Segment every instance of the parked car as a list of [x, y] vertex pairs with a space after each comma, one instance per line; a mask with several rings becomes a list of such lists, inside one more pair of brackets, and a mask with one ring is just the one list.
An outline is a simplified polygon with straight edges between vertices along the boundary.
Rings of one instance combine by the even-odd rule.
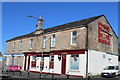
[[21, 66], [13, 65], [9, 66], [6, 66], [5, 69], [7, 71], [20, 71], [21, 70]]
[[120, 66], [116, 65], [118, 66], [108, 66], [105, 68], [104, 69], [101, 73], [101, 77], [114, 77], [118, 75], [120, 75]]

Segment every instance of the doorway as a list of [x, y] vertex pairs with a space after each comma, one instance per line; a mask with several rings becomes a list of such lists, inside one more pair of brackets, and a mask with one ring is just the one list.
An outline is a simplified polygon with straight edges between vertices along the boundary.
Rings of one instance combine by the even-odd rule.
[[61, 72], [63, 74], [67, 73], [66, 72], [66, 55], [62, 55], [62, 66], [61, 69], [62, 67]]

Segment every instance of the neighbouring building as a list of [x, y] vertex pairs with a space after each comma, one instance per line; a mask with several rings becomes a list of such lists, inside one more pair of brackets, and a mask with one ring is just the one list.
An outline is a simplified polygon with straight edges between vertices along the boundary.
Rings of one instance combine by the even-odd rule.
[[2, 70], [5, 64], [5, 61], [3, 60], [3, 56], [1, 52], [0, 53], [0, 70]]
[[36, 30], [28, 34], [16, 37], [6, 41], [6, 55], [4, 55], [6, 58], [6, 65], [18, 65], [22, 66], [22, 70], [34, 72], [50, 73], [68, 75], [84, 77], [87, 77], [89, 72], [92, 75], [96, 75], [100, 74], [104, 67], [108, 65], [118, 65], [118, 38], [115, 33], [108, 21], [104, 15], [99, 15], [101, 16], [97, 16], [69, 23], [45, 29], [42, 28], [42, 18], [38, 19], [38, 23], [37, 28]]

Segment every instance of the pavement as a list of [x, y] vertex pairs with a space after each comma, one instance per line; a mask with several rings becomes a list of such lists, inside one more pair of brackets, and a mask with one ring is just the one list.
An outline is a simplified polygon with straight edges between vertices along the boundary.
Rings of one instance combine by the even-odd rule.
[[69, 77], [65, 75], [54, 75], [54, 76], [50, 74], [41, 74], [41, 78], [40, 75], [40, 73], [35, 73], [29, 72], [29, 73], [25, 71], [21, 71], [21, 73], [19, 72], [8, 72], [4, 71], [0, 73], [0, 76], [1, 80], [18, 80], [16, 79], [21, 80], [120, 80], [120, 77], [112, 78], [101, 78], [100, 76], [93, 78], [88, 78], [90, 79], [86, 78], [82, 78], [78, 77], [70, 76]]

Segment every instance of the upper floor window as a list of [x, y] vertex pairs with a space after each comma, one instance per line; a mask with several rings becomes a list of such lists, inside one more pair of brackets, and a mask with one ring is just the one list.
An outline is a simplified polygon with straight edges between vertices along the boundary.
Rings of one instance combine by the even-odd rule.
[[33, 45], [33, 39], [30, 39], [30, 49], [32, 49]]
[[77, 33], [78, 32], [74, 31], [72, 32], [71, 33], [71, 45], [76, 45], [76, 39]]
[[13, 46], [13, 52], [15, 50], [16, 44], [14, 41]]
[[55, 47], [56, 35], [54, 33], [51, 37], [51, 47]]
[[22, 41], [20, 41], [19, 48], [19, 50], [22, 50]]
[[46, 46], [46, 36], [44, 36], [43, 39], [43, 48], [47, 47]]
[[8, 51], [12, 50], [11, 49], [11, 43], [9, 43], [8, 46]]

